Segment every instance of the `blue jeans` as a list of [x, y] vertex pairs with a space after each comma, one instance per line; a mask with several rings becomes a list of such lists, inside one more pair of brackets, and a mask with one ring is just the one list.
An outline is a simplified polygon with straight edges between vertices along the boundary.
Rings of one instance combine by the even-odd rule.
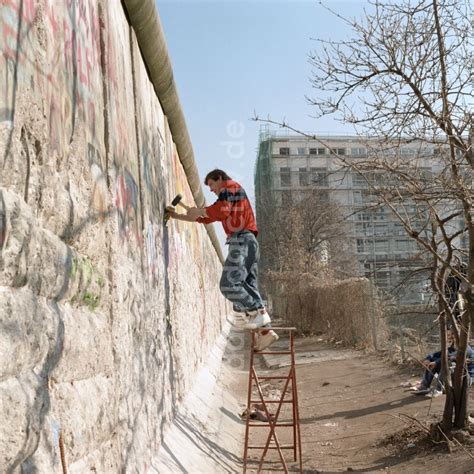
[[229, 248], [228, 255], [224, 264], [223, 272], [220, 281], [220, 290], [224, 297], [233, 303], [234, 310], [241, 311], [249, 311], [264, 307], [263, 302], [258, 289], [258, 274], [259, 246], [255, 236], [251, 231], [242, 231], [233, 234], [228, 240]]
[[[436, 359], [435, 362], [436, 362], [436, 366], [432, 369], [431, 370], [425, 369], [422, 381], [422, 386], [427, 389], [430, 388], [432, 381], [434, 377], [434, 374], [440, 374], [441, 368], [441, 359]], [[442, 383], [441, 378], [438, 378], [438, 383], [436, 389], [440, 390], [442, 387]]]

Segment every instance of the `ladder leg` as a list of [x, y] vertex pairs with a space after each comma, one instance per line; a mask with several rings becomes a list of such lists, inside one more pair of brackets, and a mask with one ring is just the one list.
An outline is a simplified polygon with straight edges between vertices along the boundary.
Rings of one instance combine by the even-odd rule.
[[[257, 470], [258, 472], [262, 471], [264, 461], [269, 448], [277, 450], [285, 473], [289, 472], [276, 431], [278, 424], [279, 416], [286, 396], [289, 391], [289, 385], [291, 382], [292, 412], [292, 426], [293, 444], [285, 447], [293, 450], [293, 454], [294, 462], [298, 461], [299, 456], [299, 471], [303, 474], [301, 437], [300, 428], [298, 397], [296, 379], [296, 368], [294, 348], [294, 336], [293, 331], [297, 329], [293, 327], [273, 328], [275, 329], [289, 331], [290, 346], [288, 351], [275, 351], [266, 353], [279, 355], [283, 354], [290, 355], [291, 359], [290, 370], [287, 376], [281, 377], [262, 377], [269, 379], [275, 378], [285, 380], [284, 386], [277, 407], [275, 415], [271, 418], [267, 405], [260, 383], [260, 378], [255, 369], [254, 364], [254, 352], [256, 341], [256, 330], [251, 330], [251, 342], [249, 362], [248, 394], [247, 401], [245, 436], [243, 463], [243, 473], [247, 473], [248, 455], [250, 449], [260, 448], [260, 446], [254, 446], [249, 444], [249, 439], [251, 423], [250, 415], [253, 390], [255, 383], [255, 388], [258, 392], [268, 422], [269, 432], [266, 443], [262, 446], [263, 450]], [[269, 447], [273, 439], [274, 446]], [[283, 426], [288, 426], [283, 423]]]
[[295, 366], [294, 353], [293, 334], [293, 330], [290, 333], [290, 342], [291, 360], [292, 376], [291, 380], [292, 394], [292, 409], [293, 431], [293, 459], [296, 463], [297, 459], [297, 450], [298, 446], [297, 433], [297, 422], [298, 424], [296, 409], [297, 402], [296, 401], [296, 397], [295, 372], [296, 368]]
[[[294, 424], [296, 425], [296, 429], [297, 441], [298, 450], [299, 464], [300, 472], [303, 473], [302, 457], [301, 436], [300, 428], [299, 409], [298, 394], [297, 390], [295, 361], [294, 348], [293, 334], [291, 332], [291, 354], [293, 370], [292, 386], [293, 388], [293, 404], [295, 416]], [[295, 454], [295, 462], [296, 460], [296, 452]]]
[[246, 474], [248, 456], [249, 434], [249, 429], [251, 404], [251, 400], [253, 384], [252, 382], [253, 376], [254, 354], [255, 333], [251, 330], [250, 358], [249, 356], [249, 368], [248, 391], [247, 402], [246, 417], [245, 440], [244, 446], [243, 463], [243, 473]]

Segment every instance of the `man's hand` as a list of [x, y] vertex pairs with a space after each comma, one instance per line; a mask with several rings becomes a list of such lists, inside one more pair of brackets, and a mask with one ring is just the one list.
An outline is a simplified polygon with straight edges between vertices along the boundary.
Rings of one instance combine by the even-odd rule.
[[432, 362], [426, 359], [422, 361], [422, 362], [425, 368], [429, 370], [434, 369], [436, 365], [436, 362]]
[[171, 206], [167, 206], [166, 209], [166, 216], [168, 216], [174, 218], [179, 214], [177, 212], [176, 214], [175, 208]]
[[167, 215], [172, 218], [177, 219], [179, 215], [177, 212], [173, 211], [167, 211]]
[[171, 218], [183, 221], [191, 222], [195, 222], [197, 218], [196, 217], [192, 217], [186, 214], [177, 213], [176, 211], [167, 208], [166, 211], [166, 216], [170, 217]]
[[166, 209], [166, 216], [183, 221], [191, 222], [195, 222], [199, 217], [207, 217], [205, 209], [199, 208], [190, 208], [187, 212], [187, 214], [181, 214], [176, 212], [172, 206], [168, 206]]
[[194, 208], [190, 208], [187, 212], [187, 216], [191, 219], [196, 220], [200, 217], [205, 217], [206, 215], [206, 213], [204, 209], [200, 208], [192, 207]]

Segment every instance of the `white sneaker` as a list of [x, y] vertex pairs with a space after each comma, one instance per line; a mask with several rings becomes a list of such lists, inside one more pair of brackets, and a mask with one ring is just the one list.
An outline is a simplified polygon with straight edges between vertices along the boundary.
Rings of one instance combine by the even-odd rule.
[[271, 323], [271, 319], [267, 312], [265, 308], [263, 308], [258, 310], [257, 309], [257, 313], [251, 317], [250, 321], [245, 325], [245, 329], [256, 329], [264, 326]]
[[255, 352], [259, 352], [264, 350], [279, 339], [279, 336], [273, 330], [269, 330], [267, 334], [263, 335], [259, 334], [258, 335], [255, 347]]
[[436, 390], [436, 389], [426, 394], [425, 396], [429, 398], [436, 398], [442, 395], [442, 391]]

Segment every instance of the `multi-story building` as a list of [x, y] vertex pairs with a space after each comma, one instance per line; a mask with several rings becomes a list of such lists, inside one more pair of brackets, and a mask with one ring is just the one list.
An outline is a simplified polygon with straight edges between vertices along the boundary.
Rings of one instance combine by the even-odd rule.
[[[266, 224], [262, 204], [265, 199], [275, 205], [284, 205], [295, 199], [303, 199], [306, 191], [317, 188], [321, 199], [331, 200], [343, 208], [348, 229], [349, 247], [357, 259], [357, 274], [372, 278], [378, 288], [395, 297], [400, 303], [417, 304], [426, 300], [425, 290], [428, 282], [428, 273], [422, 271], [423, 264], [420, 258], [420, 249], [414, 240], [408, 236], [402, 224], [385, 205], [374, 205], [374, 195], [367, 183], [367, 174], [352, 171], [341, 165], [340, 157], [346, 162], [356, 160], [362, 162], [367, 158], [369, 140], [347, 135], [341, 136], [334, 135], [318, 136], [316, 140], [286, 133], [269, 131], [268, 126], [261, 129], [255, 176], [256, 206], [258, 225], [264, 233]], [[436, 173], [437, 160], [433, 159], [433, 149], [427, 151], [419, 162], [422, 171], [429, 177]], [[410, 213], [412, 220], [421, 219], [419, 206], [403, 202], [403, 212]], [[407, 157], [421, 155], [418, 147], [408, 143], [397, 150]], [[389, 179], [384, 173], [372, 173], [370, 179], [383, 181]], [[264, 254], [262, 261], [264, 266], [272, 266]]]

